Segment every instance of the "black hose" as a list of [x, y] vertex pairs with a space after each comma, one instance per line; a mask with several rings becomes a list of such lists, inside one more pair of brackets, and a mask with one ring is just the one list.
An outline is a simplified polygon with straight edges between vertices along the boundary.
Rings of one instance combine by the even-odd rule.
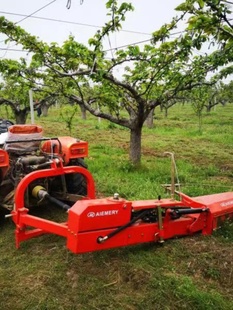
[[144, 217], [147, 213], [151, 212], [151, 208], [150, 210], [146, 210], [138, 215], [138, 216], [134, 218], [129, 222], [122, 226], [121, 226], [115, 230], [104, 237], [101, 237], [101, 236], [97, 238], [97, 242], [100, 243], [101, 243], [117, 234], [123, 230], [127, 228], [133, 224], [140, 219]]

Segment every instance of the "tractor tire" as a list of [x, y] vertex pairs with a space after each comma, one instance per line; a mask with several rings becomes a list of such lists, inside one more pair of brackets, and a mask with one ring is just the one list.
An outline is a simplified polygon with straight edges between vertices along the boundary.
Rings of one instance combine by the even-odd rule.
[[5, 221], [5, 215], [9, 214], [9, 211], [4, 208], [0, 207], [0, 229], [2, 227]]
[[[82, 196], [86, 196], [87, 194], [87, 184], [86, 179], [81, 173], [75, 174], [77, 173], [73, 174], [66, 175], [66, 183], [68, 192], [72, 194], [76, 194]], [[82, 158], [75, 160], [75, 164], [74, 161], [72, 164], [72, 162], [68, 165], [73, 165], [80, 166], [86, 169], [87, 169], [87, 166]]]

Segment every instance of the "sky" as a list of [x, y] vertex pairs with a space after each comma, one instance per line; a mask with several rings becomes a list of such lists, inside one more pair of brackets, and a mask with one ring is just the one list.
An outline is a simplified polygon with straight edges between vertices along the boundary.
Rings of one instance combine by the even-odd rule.
[[[70, 34], [74, 35], [77, 41], [81, 43], [87, 44], [89, 38], [93, 36], [95, 33], [108, 19], [106, 15], [105, 0], [39, 0], [35, 1], [29, 0], [8, 0], [6, 1], [0, 0], [0, 15], [5, 17], [11, 21], [16, 23], [33, 35], [37, 36], [42, 40], [48, 42], [56, 42], [60, 44], [66, 40]], [[113, 49], [113, 54], [115, 49], [125, 45], [129, 45], [138, 42], [149, 40], [152, 32], [160, 28], [164, 23], [169, 22], [176, 13], [174, 9], [183, 0], [130, 0], [134, 7], [134, 11], [127, 14], [126, 19], [122, 26], [122, 31], [118, 32], [110, 37], [110, 39], [105, 38], [104, 47], [107, 49]], [[0, 59], [7, 58], [17, 59], [20, 57], [30, 57], [24, 52], [14, 51], [22, 48], [12, 43], [6, 45], [3, 41], [7, 38], [2, 34], [0, 34]], [[71, 3], [71, 8], [67, 8], [67, 1]], [[45, 18], [50, 20], [40, 19]]]

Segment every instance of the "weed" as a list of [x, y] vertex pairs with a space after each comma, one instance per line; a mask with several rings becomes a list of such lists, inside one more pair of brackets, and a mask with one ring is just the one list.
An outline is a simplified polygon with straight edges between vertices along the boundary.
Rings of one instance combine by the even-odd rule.
[[222, 239], [223, 241], [232, 243], [233, 241], [233, 222], [230, 220], [229, 220], [227, 221], [222, 222], [222, 224], [218, 223], [220, 227], [220, 229], [216, 230], [214, 234], [216, 236]]

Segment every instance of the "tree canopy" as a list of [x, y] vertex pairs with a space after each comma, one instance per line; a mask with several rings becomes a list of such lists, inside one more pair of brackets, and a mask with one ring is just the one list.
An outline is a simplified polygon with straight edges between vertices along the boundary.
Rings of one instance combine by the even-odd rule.
[[[142, 47], [134, 45], [115, 51], [114, 56], [109, 58], [103, 46], [103, 38], [120, 29], [128, 11], [134, 10], [130, 4], [124, 2], [119, 4], [116, 0], [106, 1], [106, 6], [110, 19], [89, 41], [87, 46], [78, 42], [71, 36], [60, 46], [55, 43], [48, 44], [28, 33], [20, 27], [2, 17], [0, 19], [0, 32], [6, 34], [10, 40], [22, 45], [24, 49], [33, 53], [32, 61], [27, 69], [20, 74], [27, 79], [30, 71], [30, 80], [34, 83], [41, 83], [46, 88], [54, 93], [59, 93], [83, 107], [95, 116], [104, 118], [119, 125], [126, 127], [130, 130], [130, 145], [129, 149], [130, 159], [133, 163], [139, 163], [141, 156], [141, 137], [143, 124], [150, 112], [157, 106], [162, 105], [179, 97], [180, 93], [210, 82], [206, 81], [207, 74], [228, 63], [232, 60], [233, 54], [225, 41], [225, 46], [209, 54], [201, 55], [195, 55], [194, 51], [199, 50], [204, 42], [208, 41], [207, 25], [202, 28], [199, 20], [201, 11], [206, 14], [208, 20], [214, 17], [206, 10], [212, 1], [186, 1], [177, 8], [181, 15], [173, 18], [170, 23], [164, 25], [152, 34], [151, 42]], [[170, 35], [187, 14], [191, 14], [187, 29], [178, 37], [174, 38]], [[216, 79], [229, 73], [229, 69], [217, 74]], [[117, 68], [124, 68], [124, 72], [120, 77], [117, 73]], [[217, 34], [213, 32], [213, 43]]]
[[223, 78], [232, 73], [233, 71], [233, 67], [231, 63], [233, 59], [233, 25], [232, 20], [233, 6], [233, 2], [225, 0], [186, 0], [177, 7], [177, 11], [180, 12], [183, 18], [187, 17], [187, 26], [186, 31], [192, 32], [197, 43], [201, 47], [203, 43], [208, 43], [209, 49], [211, 52], [211, 48], [215, 48], [215, 52], [210, 54], [210, 61], [213, 65], [213, 69], [220, 68], [218, 78]]

